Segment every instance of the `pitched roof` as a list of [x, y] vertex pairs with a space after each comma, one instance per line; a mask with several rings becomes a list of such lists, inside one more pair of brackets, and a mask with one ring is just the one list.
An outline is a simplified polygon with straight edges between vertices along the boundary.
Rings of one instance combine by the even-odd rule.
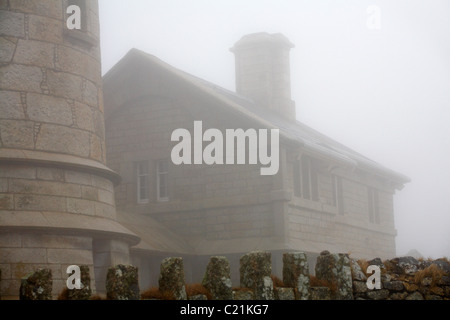
[[255, 121], [261, 126], [269, 129], [276, 128], [280, 129], [280, 137], [299, 145], [313, 154], [324, 157], [333, 159], [339, 162], [353, 167], [362, 169], [387, 178], [396, 183], [398, 188], [402, 188], [403, 184], [411, 181], [408, 177], [383, 166], [336, 141], [322, 134], [301, 122], [296, 120], [290, 120], [269, 109], [260, 107], [252, 100], [207, 81], [191, 75], [168, 64], [154, 56], [137, 49], [133, 49], [128, 52], [126, 56], [107, 73], [104, 77], [105, 84], [112, 79], [127, 67], [128, 63], [146, 64], [159, 67], [184, 82], [193, 86], [218, 100], [227, 106], [228, 110]]

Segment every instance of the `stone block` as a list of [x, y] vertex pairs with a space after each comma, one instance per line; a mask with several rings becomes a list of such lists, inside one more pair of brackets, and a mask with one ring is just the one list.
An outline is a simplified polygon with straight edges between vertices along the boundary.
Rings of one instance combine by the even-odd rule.
[[17, 44], [16, 50], [14, 56], [13, 63], [23, 64], [36, 66], [44, 68], [54, 68], [54, 45], [46, 42], [30, 40], [19, 40]]
[[58, 182], [46, 181], [31, 180], [21, 179], [9, 179], [9, 192], [18, 193], [38, 194], [45, 195], [80, 197], [81, 195], [81, 190], [79, 185]]
[[8, 64], [0, 67], [0, 88], [8, 90], [34, 92], [41, 93], [41, 83], [43, 79], [43, 75], [41, 70], [39, 67], [29, 66], [14, 64]]
[[114, 219], [116, 214], [115, 208], [113, 205], [109, 205], [104, 203], [95, 202], [95, 215], [97, 216]]
[[356, 281], [366, 281], [367, 279], [367, 277], [355, 259], [350, 259], [350, 263], [352, 275], [352, 279]]
[[159, 284], [159, 289], [161, 292], [168, 293], [172, 295], [174, 299], [179, 300], [187, 300], [185, 285], [185, 280], [184, 267], [182, 258], [167, 258], [162, 261], [160, 269]]
[[0, 178], [16, 178], [31, 179], [35, 179], [36, 177], [36, 169], [31, 167], [24, 166], [18, 165], [2, 165], [1, 167], [0, 174]]
[[55, 168], [54, 168], [41, 167], [37, 168], [37, 179], [64, 182], [64, 170]]
[[0, 21], [3, 21], [0, 25], [0, 35], [16, 37], [17, 38], [23, 38], [25, 35], [25, 21], [24, 14], [11, 11], [1, 10], [0, 13]]
[[318, 256], [315, 268], [315, 273], [317, 278], [336, 285], [338, 289], [336, 292], [332, 292], [332, 300], [353, 300], [352, 277], [350, 264], [350, 260], [347, 254], [331, 254], [327, 251], [324, 251]]
[[310, 300], [331, 300], [331, 293], [329, 288], [327, 287], [311, 287], [310, 290]]
[[22, 246], [26, 248], [39, 248], [39, 247], [48, 249], [52, 248], [63, 249], [61, 248], [70, 249], [92, 250], [92, 239], [88, 237], [74, 236], [51, 235], [41, 234], [33, 234], [22, 234]]
[[136, 267], [127, 265], [117, 265], [117, 266], [109, 268], [107, 274], [106, 282], [107, 298], [111, 300], [140, 300], [140, 293], [138, 281], [138, 270]]
[[288, 288], [281, 287], [277, 288], [274, 288], [275, 299], [278, 300], [295, 300], [295, 293], [293, 288]]
[[412, 293], [405, 298], [405, 300], [424, 300], [423, 295], [416, 291]]
[[45, 16], [52, 17], [56, 19], [60, 19], [62, 10], [63, 10], [62, 5], [63, 1], [51, 0], [16, 0], [14, 1], [10, 1], [10, 8], [15, 11], [26, 13], [30, 13]]
[[[0, 248], [10, 248], [19, 247], [19, 249], [22, 245], [22, 237], [20, 234], [14, 233], [1, 233], [0, 236]], [[0, 260], [0, 261], [4, 261], [2, 260]]]
[[61, 43], [63, 39], [63, 21], [50, 18], [42, 16], [34, 15], [30, 15], [28, 27], [29, 31], [29, 38], [31, 39], [44, 41], [54, 43]]
[[15, 148], [32, 149], [34, 148], [34, 123], [29, 121], [7, 120], [0, 120], [0, 134], [1, 140], [3, 147]]
[[7, 63], [11, 62], [13, 57], [16, 46], [17, 45], [13, 42], [9, 40], [4, 37], [0, 37], [0, 63]]
[[95, 208], [96, 202], [88, 200], [73, 198], [67, 198], [67, 212], [78, 214], [80, 214], [91, 215], [91, 216], [95, 215]]
[[240, 286], [242, 287], [254, 289], [263, 281], [264, 277], [271, 277], [271, 255], [269, 252], [255, 251], [249, 253], [245, 255], [240, 258]]
[[91, 175], [86, 173], [68, 170], [68, 171], [63, 172], [65, 173], [65, 180], [66, 182], [78, 184], [91, 186], [92, 184]]
[[78, 128], [92, 132], [96, 131], [95, 130], [93, 118], [93, 112], [90, 106], [75, 101], [75, 105], [73, 110]]
[[59, 97], [73, 99], [78, 101], [82, 101], [82, 90], [81, 90], [83, 82], [81, 76], [74, 75], [67, 73], [48, 70], [47, 73], [47, 84], [51, 94]]
[[88, 80], [85, 80], [81, 89], [82, 99], [81, 101], [93, 107], [97, 107], [98, 103], [98, 89], [96, 85], [92, 82]]
[[292, 253], [287, 253], [283, 254], [283, 281], [285, 285], [292, 287], [297, 289], [297, 299], [302, 300], [308, 300], [309, 298], [310, 279], [309, 274], [309, 266], [306, 254], [302, 252], [296, 252]]
[[67, 72], [80, 75], [96, 83], [101, 83], [101, 76], [100, 63], [88, 55], [85, 54], [66, 46], [58, 46], [58, 66], [61, 71]]
[[368, 288], [366, 282], [358, 281], [353, 281], [353, 289], [354, 293], [364, 293], [368, 291]]
[[93, 259], [91, 250], [70, 249], [48, 248], [47, 251], [48, 258], [48, 263], [61, 264], [67, 264], [86, 265], [93, 264]]
[[89, 154], [89, 134], [83, 131], [67, 127], [49, 124], [43, 124], [39, 132], [36, 142], [36, 149], [38, 150], [49, 151], [80, 156], [88, 158]]
[[47, 269], [40, 269], [35, 272], [24, 279], [22, 279], [20, 289], [20, 300], [52, 300], [52, 275], [51, 270]]
[[88, 200], [97, 201], [98, 199], [98, 189], [94, 187], [86, 186], [81, 186], [81, 197], [84, 199]]
[[239, 289], [241, 290], [234, 290], [233, 293], [233, 300], [254, 300], [254, 294], [252, 290], [248, 289], [243, 289], [245, 290]]
[[372, 290], [367, 292], [366, 294], [369, 299], [376, 300], [383, 300], [387, 299], [389, 295], [389, 291], [386, 289], [381, 289], [379, 290]]
[[389, 261], [392, 265], [394, 273], [410, 275], [414, 275], [419, 269], [419, 266], [420, 262], [416, 259], [413, 257], [407, 256], [409, 257], [400, 257], [389, 260]]
[[15, 195], [15, 210], [36, 211], [47, 211], [62, 212], [66, 211], [66, 199], [62, 197], [51, 196], [35, 195]]
[[41, 122], [45, 122], [64, 125], [67, 126], [71, 126], [73, 123], [72, 111], [71, 108], [65, 99], [50, 96], [41, 94], [27, 94], [27, 112], [29, 119], [34, 121]]
[[4, 178], [0, 178], [0, 193], [4, 193], [8, 192], [8, 179]]
[[230, 266], [228, 261], [226, 257], [213, 256], [211, 257], [206, 269], [206, 271], [202, 283], [203, 286], [210, 291], [214, 300], [232, 300], [232, 286], [230, 272]]
[[9, 194], [0, 194], [0, 210], [13, 210], [14, 208], [14, 204], [13, 195]]
[[188, 300], [207, 300], [207, 299], [206, 295], [202, 294], [198, 294], [196, 295], [190, 296]]
[[104, 158], [103, 153], [104, 146], [103, 148], [102, 140], [98, 136], [94, 134], [90, 134], [90, 146], [89, 144], [90, 150], [90, 158], [91, 158], [100, 162], [103, 162]]
[[[4, 91], [0, 91], [0, 118], [5, 119], [24, 119], [25, 117], [24, 111], [22, 106], [20, 94], [19, 92]], [[0, 45], [1, 47], [1, 42]]]
[[402, 281], [386, 281], [381, 284], [383, 284], [383, 288], [387, 289], [390, 291], [398, 291], [396, 292], [402, 291], [404, 290], [404, 286]]

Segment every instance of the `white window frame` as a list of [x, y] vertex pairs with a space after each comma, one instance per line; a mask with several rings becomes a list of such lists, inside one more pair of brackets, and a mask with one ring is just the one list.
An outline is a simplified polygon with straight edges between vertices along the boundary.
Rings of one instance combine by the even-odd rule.
[[344, 204], [343, 193], [342, 178], [336, 175], [333, 174], [331, 175], [332, 179], [332, 183], [334, 206], [338, 209], [338, 213], [342, 215], [344, 214]]
[[[165, 202], [169, 201], [168, 179], [169, 169], [168, 171], [169, 163], [167, 160], [160, 160], [156, 163], [157, 169], [156, 167], [157, 187], [157, 201], [160, 202]], [[166, 180], [166, 186], [165, 184], [166, 191], [165, 189], [166, 196], [164, 197], [161, 196], [161, 176], [165, 174]], [[167, 169], [166, 171], [160, 171], [160, 164], [162, 163], [166, 163]]]
[[380, 224], [379, 200], [379, 193], [377, 189], [369, 187], [368, 190], [368, 197], [369, 217], [369, 222], [372, 223], [376, 224]]
[[[143, 162], [138, 162], [136, 166], [137, 186], [137, 202], [140, 204], [145, 204], [149, 203], [150, 198], [149, 185], [149, 177], [148, 162], [146, 161], [141, 161]], [[146, 191], [145, 194], [145, 198], [144, 198], [142, 193], [141, 192], [142, 187], [141, 184], [141, 177], [144, 177], [146, 181], [146, 185], [145, 187]], [[146, 172], [141, 172], [141, 169], [144, 164], [146, 167]]]

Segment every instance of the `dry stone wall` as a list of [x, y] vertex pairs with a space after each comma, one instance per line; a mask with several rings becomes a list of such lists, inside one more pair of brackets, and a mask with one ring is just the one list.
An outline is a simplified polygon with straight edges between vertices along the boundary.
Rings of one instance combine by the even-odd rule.
[[[418, 260], [412, 257], [401, 257], [384, 261], [378, 258], [369, 261], [361, 260], [357, 261], [346, 254], [333, 254], [327, 251], [322, 252], [317, 260], [315, 277], [309, 274], [306, 254], [299, 252], [284, 253], [283, 281], [271, 275], [271, 253], [258, 251], [243, 255], [240, 261], [240, 287], [232, 287], [229, 262], [225, 257], [211, 257], [202, 284], [192, 285], [185, 283], [183, 263], [182, 258], [167, 258], [162, 261], [158, 288], [141, 291], [138, 284], [138, 271], [135, 266], [119, 265], [109, 268], [106, 281], [107, 294], [106, 298], [110, 300], [139, 300], [154, 299], [177, 300], [349, 300], [450, 300], [450, 262], [445, 258], [434, 260]], [[26, 300], [50, 300], [52, 289], [52, 272], [48, 269], [39, 269], [22, 280], [20, 291], [20, 298]], [[85, 294], [60, 295], [60, 299], [89, 299]], [[82, 281], [89, 284], [89, 270], [85, 265], [82, 269]], [[375, 266], [380, 272], [377, 285], [376, 273], [366, 273], [370, 266]]]

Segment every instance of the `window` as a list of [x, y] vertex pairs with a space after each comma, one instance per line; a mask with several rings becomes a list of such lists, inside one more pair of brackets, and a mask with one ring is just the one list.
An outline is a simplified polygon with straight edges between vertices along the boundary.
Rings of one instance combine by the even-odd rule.
[[378, 192], [376, 189], [372, 188], [368, 188], [368, 195], [369, 215], [369, 222], [378, 224], [380, 223], [379, 212], [379, 199]]
[[164, 160], [157, 162], [157, 200], [160, 201], [167, 201], [169, 200], [168, 191], [168, 161]]
[[137, 199], [138, 203], [148, 203], [149, 201], [149, 180], [148, 163], [149, 162], [145, 161], [143, 162], [139, 162], [136, 167], [137, 169]]
[[333, 205], [338, 209], [338, 213], [342, 215], [344, 212], [343, 192], [342, 185], [342, 178], [335, 175], [332, 175], [332, 180], [333, 200]]
[[312, 159], [306, 156], [302, 156], [301, 160], [294, 163], [294, 195], [298, 197], [315, 201], [318, 201], [318, 187], [317, 174], [313, 166]]

